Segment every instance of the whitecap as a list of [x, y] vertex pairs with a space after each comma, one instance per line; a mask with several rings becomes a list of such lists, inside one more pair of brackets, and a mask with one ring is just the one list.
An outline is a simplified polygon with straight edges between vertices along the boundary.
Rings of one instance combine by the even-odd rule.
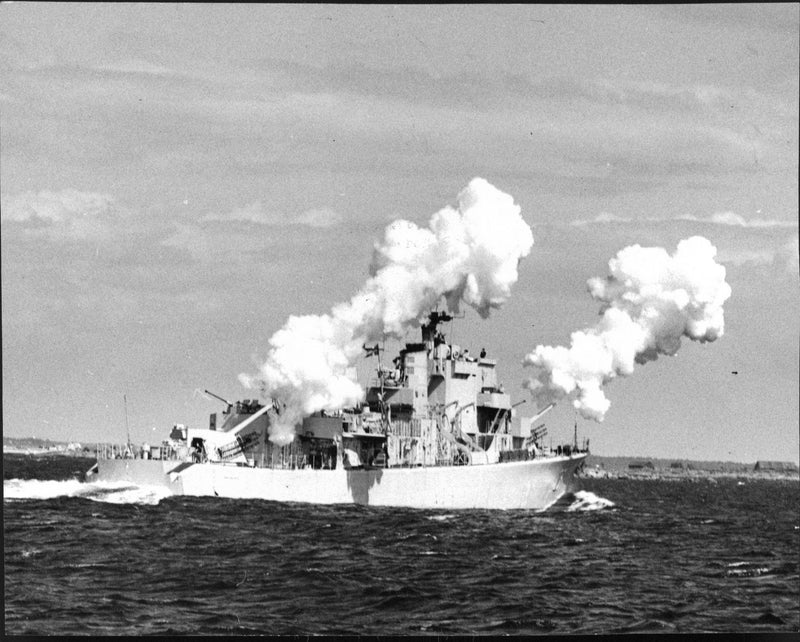
[[427, 517], [428, 520], [435, 521], [445, 521], [456, 518], [456, 514], [447, 514], [443, 515], [435, 515]]

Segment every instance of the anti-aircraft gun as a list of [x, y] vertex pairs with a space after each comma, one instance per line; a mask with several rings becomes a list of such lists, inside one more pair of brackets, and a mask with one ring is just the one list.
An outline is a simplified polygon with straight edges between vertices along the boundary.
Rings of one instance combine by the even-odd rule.
[[[545, 423], [542, 423], [531, 429], [530, 435], [526, 440], [526, 446], [534, 445], [538, 448], [541, 441], [547, 433], [547, 429]], [[554, 407], [556, 403], [551, 403], [538, 413], [531, 418], [531, 424], [542, 417]]]

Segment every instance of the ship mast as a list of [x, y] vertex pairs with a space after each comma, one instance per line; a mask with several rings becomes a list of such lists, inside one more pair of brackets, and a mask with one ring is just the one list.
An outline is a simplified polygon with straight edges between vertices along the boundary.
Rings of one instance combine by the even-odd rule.
[[127, 445], [129, 449], [131, 444], [130, 439], [129, 427], [128, 423], [127, 402], [126, 394], [123, 395], [124, 403], [125, 421], [126, 429], [126, 433]]
[[574, 423], [573, 447], [573, 450], [577, 450], [577, 443], [578, 445], [577, 438], [577, 414], [576, 412]]

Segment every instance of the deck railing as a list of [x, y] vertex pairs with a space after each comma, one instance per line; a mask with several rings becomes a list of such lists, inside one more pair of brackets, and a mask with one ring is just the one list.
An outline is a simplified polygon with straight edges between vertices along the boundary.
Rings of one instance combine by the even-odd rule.
[[136, 459], [175, 460], [182, 460], [186, 457], [185, 448], [176, 448], [167, 444], [145, 447], [132, 444], [98, 443], [96, 453], [97, 459]]

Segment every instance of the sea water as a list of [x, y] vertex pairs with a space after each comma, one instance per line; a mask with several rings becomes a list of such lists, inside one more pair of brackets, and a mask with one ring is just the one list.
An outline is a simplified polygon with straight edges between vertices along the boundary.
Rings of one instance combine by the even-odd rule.
[[796, 481], [710, 480], [690, 481], [582, 479], [581, 489], [547, 512], [509, 511], [444, 511], [308, 505], [213, 498], [165, 497], [159, 489], [117, 484], [86, 484], [77, 479], [94, 461], [63, 457], [40, 458], [4, 455], [5, 633], [62, 635], [295, 634], [363, 635], [668, 633], [675, 632], [795, 632], [800, 630], [800, 484]]

